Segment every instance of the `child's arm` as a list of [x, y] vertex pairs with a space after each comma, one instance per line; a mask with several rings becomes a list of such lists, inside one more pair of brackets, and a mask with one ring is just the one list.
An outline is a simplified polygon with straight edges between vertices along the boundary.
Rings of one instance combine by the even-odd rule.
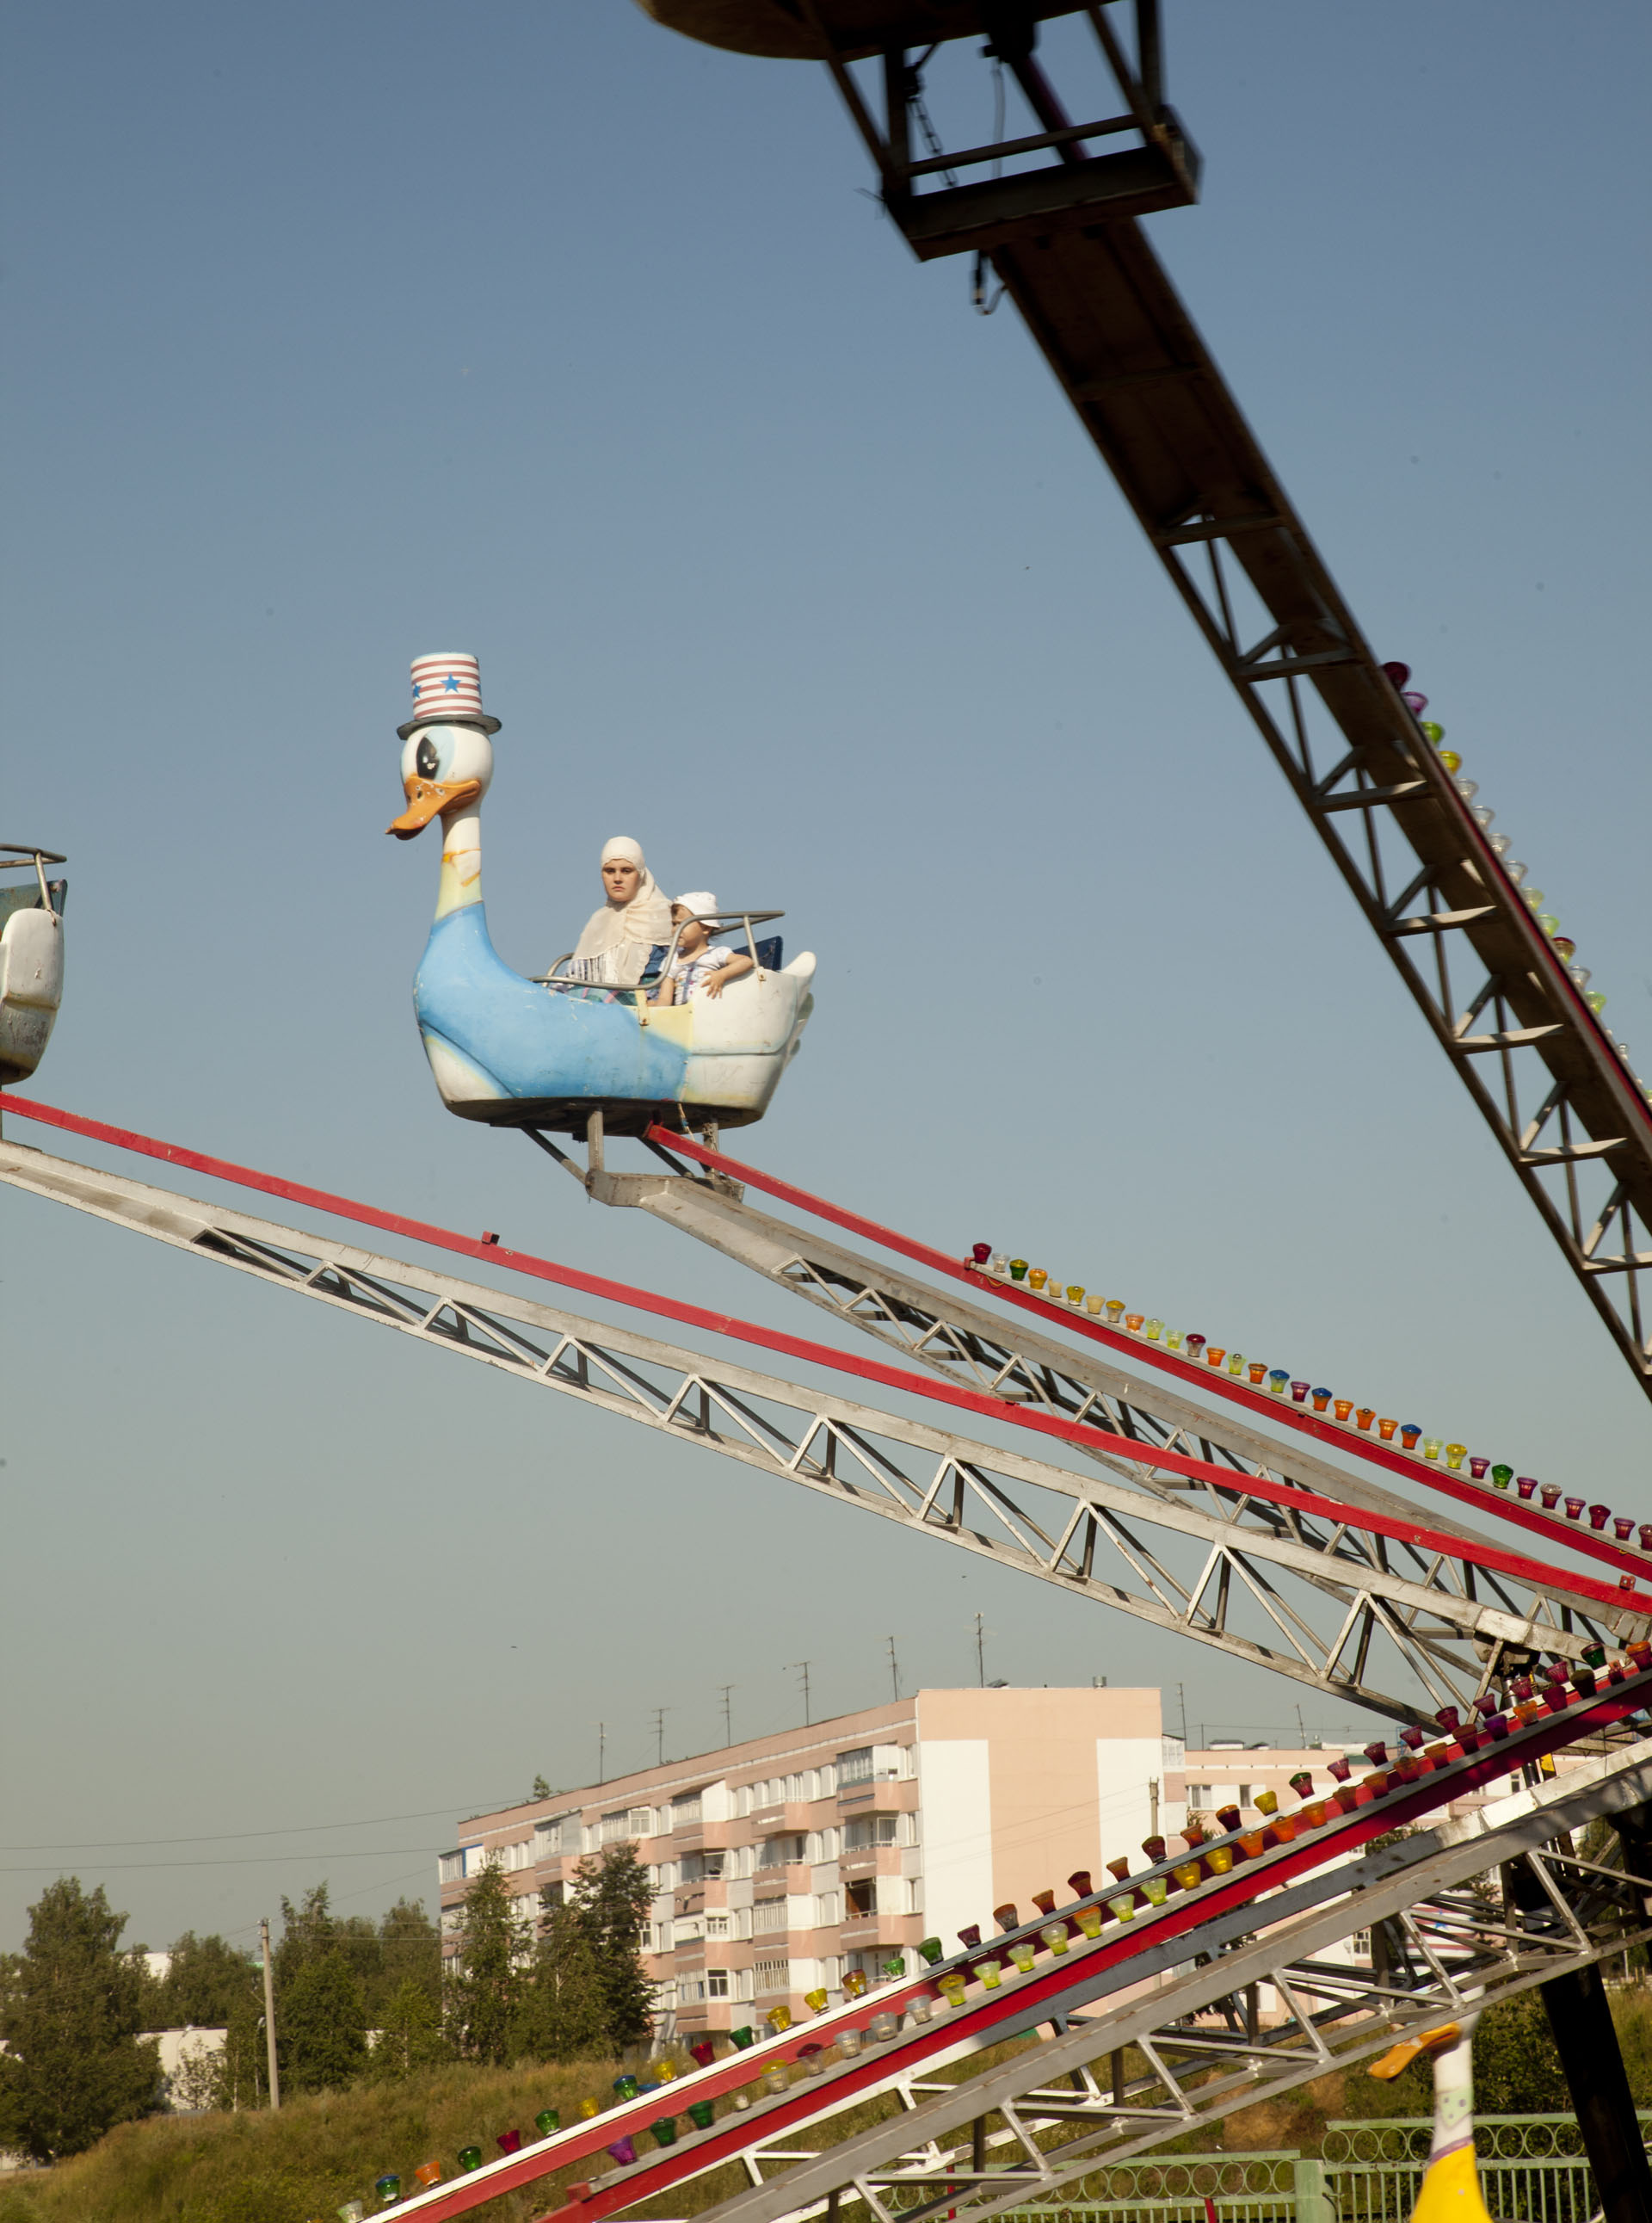
[[725, 963], [709, 977], [705, 985], [704, 992], [709, 998], [719, 996], [727, 984], [753, 970], [753, 962], [749, 954], [728, 953]]
[[669, 973], [663, 979], [651, 1000], [658, 1006], [669, 1006], [675, 1004], [676, 982]]

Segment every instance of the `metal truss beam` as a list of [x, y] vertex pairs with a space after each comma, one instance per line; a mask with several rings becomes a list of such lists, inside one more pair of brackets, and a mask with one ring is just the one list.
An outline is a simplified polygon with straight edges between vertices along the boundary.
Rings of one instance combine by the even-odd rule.
[[[841, 59], [830, 56], [834, 77], [880, 167], [887, 206], [919, 257], [983, 247], [1301, 805], [1625, 1360], [1652, 1396], [1652, 1111], [1648, 1091], [1585, 998], [1371, 648], [1126, 201], [1107, 207], [1010, 206], [1026, 179], [1004, 179], [998, 221], [989, 235], [946, 224], [906, 190], [901, 150], [910, 115], [921, 114], [921, 74], [901, 51], [885, 59], [895, 71], [887, 130], [880, 134]], [[1029, 51], [1021, 86], [1052, 146], [1071, 123]], [[1174, 167], [1173, 117], [1161, 109], [1158, 159]]]
[[[1648, 1629], [1644, 1604], [1618, 1606], [1600, 1584], [1507, 1574], [1508, 1556], [1414, 1527], [1410, 1543], [1338, 1515], [1259, 1494], [1258, 1479], [1143, 1444], [1139, 1464], [1086, 1476], [932, 1426], [412, 1264], [0, 1142], [0, 1180], [36, 1194], [651, 1428], [1081, 1596], [1394, 1719], [1427, 1722], [1443, 1703], [1463, 1704], [1541, 1649], [1574, 1661], [1600, 1636], [1628, 1640]], [[1154, 1489], [1165, 1459], [1193, 1490]]]
[[[1448, 1496], [1542, 1539], [1546, 1551], [1577, 1552], [1637, 1578], [1646, 1573], [1645, 1553], [1531, 1503], [1242, 1385], [988, 1276], [747, 1165], [656, 1127], [646, 1140], [663, 1156], [665, 1144], [713, 1172], [712, 1179], [587, 1172], [582, 1185], [600, 1202], [644, 1210], [959, 1386], [1001, 1399], [1020, 1414], [1049, 1411], [1148, 1445], [1217, 1460], [1241, 1474], [1299, 1482], [1385, 1516], [1408, 1515], [1410, 1502], [1322, 1458], [1320, 1445], [1384, 1474]], [[941, 1290], [884, 1262], [757, 1210], [740, 1194], [741, 1185], [759, 1187], [967, 1285], [968, 1296]], [[1115, 1352], [1170, 1377], [1148, 1384], [1110, 1363]], [[1184, 1384], [1224, 1399], [1231, 1409], [1219, 1417], [1182, 1394]], [[1299, 1438], [1288, 1450], [1251, 1424], [1253, 1418]], [[1435, 1527], [1471, 1539], [1478, 1533], [1448, 1516], [1429, 1514]], [[1082, 1349], [1054, 1338], [1046, 1324], [1077, 1333]], [[537, 1135], [534, 1137], [578, 1175], [573, 1159]], [[995, 1313], [969, 1300], [977, 1294], [1000, 1300]]]
[[[852, 2201], [884, 2223], [917, 2223], [931, 2214], [984, 2218], [1029, 2202], [1102, 2196], [1084, 2183], [1096, 2171], [1384, 2050], [1396, 2037], [1563, 1977], [1652, 1936], [1646, 1875], [1580, 1856], [1571, 1836], [1595, 1817], [1636, 1812], [1652, 1792], [1652, 1765], [1643, 1743], [1629, 1754], [1590, 1761], [1577, 1772], [1285, 1886], [1256, 1905], [1236, 1907], [1194, 1933], [1138, 1953], [1101, 1982], [1075, 1977], [1067, 1996], [1040, 2003], [1040, 2024], [1056, 2033], [983, 2072], [938, 2078], [934, 2062], [889, 2084], [887, 2119], [825, 2151], [799, 2151], [796, 2101], [772, 2100], [772, 2129], [757, 2110], [737, 2153], [751, 2188], [703, 2212], [719, 2223], [769, 2223], [838, 2212]], [[625, 2172], [589, 2206], [563, 2207], [558, 2214], [622, 2214], [647, 2192], [649, 2171], [638, 2169], [631, 2199]], [[867, 2098], [863, 2090], [835, 2106], [828, 2086], [809, 2108], [806, 2135]], [[1372, 1964], [1348, 1956], [1355, 1932], [1382, 1936]], [[1517, 1862], [1523, 1872], [1517, 1897], [1492, 1880]], [[1265, 1986], [1276, 2005], [1265, 2024], [1257, 2009]], [[1146, 2065], [1125, 2082], [1126, 2048]]]

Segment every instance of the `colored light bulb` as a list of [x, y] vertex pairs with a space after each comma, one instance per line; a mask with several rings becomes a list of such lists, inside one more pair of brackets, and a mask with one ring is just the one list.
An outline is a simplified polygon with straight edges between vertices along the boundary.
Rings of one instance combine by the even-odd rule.
[[[777, 2095], [786, 2093], [789, 2089], [790, 2081], [788, 2071], [782, 2062], [772, 2062], [766, 2068], [763, 2079], [763, 2088], [771, 2094]], [[891, 2014], [880, 2018], [890, 2025], [887, 2033], [878, 2033], [893, 2038], [898, 2026], [895, 2018]]]
[[495, 2143], [502, 2154], [511, 2154], [518, 2151], [521, 2144], [521, 2132], [513, 2128], [496, 2135]]
[[1592, 975], [1591, 968], [1573, 964], [1567, 967], [1568, 977], [1580, 990], [1586, 989]]
[[638, 2093], [638, 2077], [629, 2073], [625, 2073], [612, 2080], [612, 2089], [619, 2100], [627, 2100], [636, 2098]]
[[1076, 1918], [1084, 1937], [1092, 1941], [1099, 1937], [1102, 1924], [1101, 1910], [1094, 1905], [1079, 1909]]
[[972, 1245], [972, 1257], [975, 1263], [979, 1266], [985, 1266], [990, 1259], [992, 1253], [992, 1247], [989, 1243], [977, 1243]]
[[1424, 1459], [1429, 1461], [1437, 1461], [1441, 1455], [1442, 1445], [1440, 1439], [1429, 1437], [1424, 1437], [1422, 1445], [1422, 1454]]
[[1142, 1842], [1141, 1849], [1153, 1863], [1162, 1862], [1166, 1855], [1166, 1842], [1163, 1836], [1155, 1834]]
[[374, 2188], [378, 2204], [381, 2209], [398, 2204], [401, 2197], [401, 2182], [399, 2175], [387, 2173], [376, 2179]]
[[1441, 761], [1448, 774], [1454, 774], [1460, 770], [1462, 759], [1459, 753], [1450, 749], [1442, 749], [1439, 753]]
[[1164, 1322], [1160, 1319], [1153, 1318], [1147, 1320], [1145, 1330], [1146, 1339], [1157, 1342], [1160, 1340], [1164, 1332]]
[[1121, 1883], [1130, 1873], [1130, 1862], [1127, 1858], [1120, 1857], [1109, 1861], [1106, 1864], [1109, 1873]]
[[1266, 1848], [1265, 1833], [1258, 1830], [1241, 1833], [1238, 1841], [1240, 1849], [1247, 1860], [1260, 1857]]
[[1379, 1739], [1373, 1741], [1363, 1748], [1364, 1754], [1373, 1767], [1379, 1767], [1385, 1765], [1387, 1760], [1387, 1752], [1385, 1741]]
[[1024, 1282], [1028, 1272], [1027, 1262], [1024, 1259], [1012, 1259], [1009, 1263], [1008, 1271], [1013, 1281], [1019, 1282]]
[[1412, 1454], [1416, 1452], [1422, 1432], [1419, 1425], [1411, 1423], [1401, 1423], [1399, 1432], [1403, 1450]]
[[1636, 1524], [1631, 1517], [1614, 1516], [1612, 1525], [1616, 1540], [1621, 1543], [1627, 1543], [1633, 1534]]
[[1328, 1818], [1328, 1809], [1324, 1800], [1312, 1800], [1306, 1804], [1297, 1819], [1307, 1829], [1317, 1829], [1324, 1826]]
[[479, 2145], [470, 2144], [459, 2150], [456, 2158], [459, 2168], [462, 2170], [468, 2172], [481, 2166], [483, 2157], [482, 2149]]
[[1585, 1506], [1585, 1501], [1580, 1497], [1567, 1496], [1565, 1500], [1566, 1516], [1569, 1521], [1576, 1521], [1581, 1517]]
[[1350, 1764], [1346, 1758], [1338, 1757], [1331, 1760], [1328, 1764], [1328, 1771], [1338, 1783], [1347, 1783], [1351, 1772]]
[[1277, 1812], [1278, 1804], [1278, 1794], [1271, 1789], [1265, 1789], [1256, 1793], [1253, 1802], [1255, 1811], [1267, 1817], [1272, 1817]]
[[1268, 1370], [1266, 1379], [1270, 1393], [1277, 1396], [1281, 1396], [1285, 1394], [1289, 1380], [1288, 1371], [1281, 1368]]
[[1120, 1324], [1126, 1308], [1126, 1301], [1121, 1300], [1108, 1300], [1105, 1307], [1107, 1319], [1109, 1326], [1115, 1327]]
[[1346, 1423], [1354, 1409], [1353, 1400], [1338, 1398], [1333, 1401], [1333, 1409], [1335, 1417], [1338, 1421]]
[[1002, 1277], [1006, 1275], [1008, 1269], [1008, 1262], [1006, 1255], [1001, 1252], [995, 1252], [992, 1256], [989, 1270], [996, 1276]]
[[1068, 1285], [1065, 1294], [1069, 1303], [1076, 1307], [1084, 1300], [1085, 1291], [1083, 1285]]
[[1502, 833], [1490, 836], [1490, 845], [1493, 852], [1500, 858], [1504, 855], [1511, 846], [1511, 837]]
[[789, 2009], [782, 2005], [768, 2010], [763, 2018], [774, 2033], [778, 2035], [790, 2027], [793, 2020]]
[[839, 2054], [843, 2058], [854, 2058], [859, 2055], [863, 2045], [863, 2033], [859, 2029], [851, 2027], [840, 2031], [838, 2034], [836, 2042]]
[[1354, 1417], [1356, 1426], [1360, 1431], [1368, 1433], [1376, 1417], [1375, 1408], [1366, 1407], [1360, 1407], [1356, 1410]]
[[1389, 1442], [1392, 1440], [1398, 1423], [1393, 1418], [1378, 1418], [1377, 1426], [1379, 1436], [1383, 1441]]
[[949, 2006], [955, 2010], [964, 2004], [966, 1990], [966, 1981], [961, 1974], [954, 1973], [939, 1979], [939, 1987]]
[[942, 1942], [938, 1936], [930, 1936], [920, 1940], [916, 1949], [927, 1965], [934, 1965], [943, 1958], [945, 1950]]
[[970, 1924], [956, 1934], [959, 1942], [967, 1949], [973, 1949], [980, 1946], [982, 1940], [982, 1932], [979, 1924]]
[[1151, 1905], [1157, 1906], [1164, 1905], [1168, 1898], [1168, 1885], [1165, 1878], [1160, 1874], [1145, 1878], [1142, 1887]]
[[1134, 1896], [1128, 1893], [1109, 1899], [1108, 1904], [1114, 1915], [1122, 1923], [1127, 1923], [1134, 1919], [1135, 1905]]
[[1435, 721], [1427, 721], [1422, 722], [1421, 731], [1431, 745], [1437, 746], [1445, 737], [1445, 728]]
[[1053, 1955], [1058, 1956], [1065, 1955], [1069, 1949], [1070, 1934], [1065, 1923], [1052, 1922], [1040, 1928], [1040, 1936]]
[[1472, 809], [1471, 815], [1477, 825], [1483, 830], [1488, 830], [1495, 817], [1495, 811], [1486, 806], [1476, 805]]
[[633, 2137], [627, 2135], [607, 2144], [606, 2151], [619, 2166], [631, 2165], [636, 2159]]
[[1227, 1846], [1218, 1846], [1211, 1848], [1207, 1856], [1208, 1863], [1213, 1873], [1218, 1875], [1228, 1873], [1233, 1867], [1233, 1849]]
[[1042, 1269], [1033, 1269], [1028, 1271], [1027, 1278], [1028, 1286], [1035, 1290], [1042, 1291], [1047, 1282], [1048, 1277], [1046, 1270]]
[[1397, 690], [1403, 690], [1408, 683], [1410, 677], [1410, 667], [1401, 661], [1388, 661], [1381, 664], [1379, 668]]
[[1033, 1903], [1039, 1911], [1047, 1917], [1053, 1912], [1056, 1899], [1054, 1891], [1046, 1888], [1033, 1894]]
[[1124, 1324], [1128, 1332], [1139, 1336], [1142, 1332], [1145, 1325], [1145, 1315], [1139, 1313], [1130, 1313], [1126, 1315]]
[[1034, 1965], [1035, 1949], [1031, 1943], [1023, 1941], [1009, 1947], [1009, 1958], [1018, 1971], [1023, 1974], [1029, 1973]]
[[898, 1953], [885, 1960], [882, 1965], [884, 1974], [892, 1981], [900, 1979], [905, 1973], [905, 1965], [903, 1956]]
[[1189, 1333], [1185, 1338], [1186, 1348], [1190, 1357], [1197, 1360], [1205, 1345], [1207, 1339], [1202, 1333]]
[[1224, 1831], [1231, 1833], [1240, 1827], [1241, 1817], [1241, 1809], [1235, 1804], [1228, 1804], [1216, 1810], [1216, 1817]]
[[1090, 1872], [1087, 1870], [1079, 1870], [1072, 1873], [1067, 1880], [1068, 1886], [1076, 1898], [1084, 1898], [1090, 1895], [1093, 1888]]
[[987, 1989], [996, 1989], [1001, 1986], [1003, 1963], [996, 1958], [989, 1958], [975, 1966], [974, 1973]]
[[1313, 1779], [1311, 1773], [1306, 1771], [1300, 1771], [1292, 1774], [1289, 1779], [1291, 1787], [1299, 1799], [1307, 1799], [1313, 1788]]
[[560, 2111], [555, 2108], [544, 2108], [535, 2116], [535, 2124], [542, 2137], [549, 2137], [557, 2132], [561, 2129]]
[[1471, 803], [1479, 791], [1478, 783], [1471, 779], [1455, 778], [1453, 783], [1456, 790], [1466, 803]]
[[828, 1998], [827, 1991], [823, 1987], [818, 1987], [804, 1994], [804, 2002], [812, 2012], [819, 2013], [826, 2009]]
[[1610, 1507], [1598, 1503], [1588, 1506], [1588, 1514], [1591, 1527], [1598, 1533], [1603, 1530], [1611, 1515]]
[[1445, 1458], [1448, 1468], [1454, 1471], [1460, 1470], [1463, 1460], [1467, 1454], [1467, 1446], [1457, 1442], [1445, 1445]]
[[1207, 1345], [1204, 1354], [1205, 1363], [1214, 1369], [1219, 1369], [1226, 1357], [1226, 1347], [1211, 1345]]
[[893, 2013], [884, 2011], [873, 2015], [869, 2025], [869, 2035], [875, 2043], [885, 2043], [895, 2036], [898, 2027], [897, 2018]]
[[1001, 1932], [1011, 1931], [1021, 1926], [1018, 1909], [1014, 1903], [1007, 1902], [993, 1909], [993, 1919], [998, 1923]]
[[847, 1997], [852, 1999], [863, 1996], [867, 1990], [867, 1979], [861, 1970], [851, 1970], [845, 1973], [842, 1983], [842, 1987]]
[[[709, 2038], [700, 2038], [690, 2044], [688, 2050], [696, 2064], [702, 2067], [710, 2065], [715, 2057], [714, 2045]], [[817, 2011], [826, 2004], [826, 1992], [819, 1993]], [[816, 2005], [815, 1994], [809, 1996], [810, 2005]]]
[[1228, 1370], [1230, 1376], [1235, 1378], [1242, 1378], [1247, 1364], [1242, 1353], [1234, 1351], [1229, 1356], [1228, 1362]]
[[1551, 913], [1545, 912], [1539, 915], [1538, 923], [1543, 932], [1551, 938], [1558, 933], [1560, 923], [1558, 917]]
[[580, 2111], [581, 2119], [589, 2119], [595, 2118], [600, 2112], [600, 2102], [589, 2097], [586, 2097], [580, 2101]]
[[1104, 1307], [1105, 1300], [1099, 1293], [1092, 1293], [1086, 1297], [1086, 1309], [1091, 1315], [1099, 1317]]
[[1476, 1480], [1483, 1479], [1491, 1463], [1487, 1458], [1478, 1455], [1470, 1457], [1467, 1462], [1470, 1473]]
[[1422, 711], [1428, 707], [1428, 696], [1414, 690], [1408, 690], [1402, 691], [1402, 699], [1415, 716], [1420, 717]]
[[1518, 886], [1524, 878], [1529, 868], [1523, 860], [1505, 859], [1504, 867], [1506, 874], [1512, 883]]
[[1576, 947], [1574, 941], [1566, 935], [1557, 935], [1554, 938], [1556, 950], [1565, 962], [1568, 964], [1574, 954]]
[[648, 2127], [657, 2145], [661, 2147], [668, 2147], [675, 2144], [678, 2135], [676, 2117], [668, 2116], [651, 2122]]
[[1167, 1331], [1165, 1340], [1166, 1349], [1173, 1351], [1179, 1351], [1183, 1348], [1184, 1339], [1182, 1331]]
[[1293, 1379], [1290, 1385], [1292, 1402], [1299, 1405], [1303, 1404], [1309, 1395], [1310, 1389], [1308, 1382]]
[[1534, 912], [1541, 912], [1547, 899], [1543, 891], [1531, 886], [1523, 886], [1521, 890], [1523, 899]]
[[1542, 1505], [1545, 1510], [1553, 1511], [1558, 1504], [1562, 1493], [1559, 1486], [1547, 1483], [1540, 1484], [1539, 1495]]
[[1640, 1525], [1638, 1532], [1638, 1540], [1640, 1548], [1644, 1552], [1652, 1552], [1652, 1523]]
[[342, 2223], [364, 2223], [366, 2214], [365, 2201], [358, 2198], [353, 2198], [342, 2204], [336, 2212]]
[[1196, 1887], [1201, 1880], [1202, 1872], [1198, 1861], [1178, 1865], [1171, 1872], [1178, 1885], [1184, 1890], [1190, 1890]]
[[427, 2189], [442, 2182], [442, 2172], [440, 2163], [434, 2161], [429, 2161], [417, 2167], [413, 2173], [416, 2182]]

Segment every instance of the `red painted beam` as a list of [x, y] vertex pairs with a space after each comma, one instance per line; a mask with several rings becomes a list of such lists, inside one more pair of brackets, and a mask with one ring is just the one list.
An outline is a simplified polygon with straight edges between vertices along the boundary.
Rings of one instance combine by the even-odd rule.
[[1401, 1477], [1531, 1531], [1550, 1545], [1561, 1545], [1638, 1577], [1648, 1573], [1644, 1557], [1595, 1532], [1573, 1527], [1538, 1507], [1495, 1492], [1234, 1380], [1225, 1374], [1076, 1313], [1056, 1311], [1034, 1294], [988, 1275], [959, 1260], [674, 1131], [656, 1124], [650, 1130], [649, 1139], [928, 1269], [1033, 1314], [1042, 1325], [1065, 1327], [1133, 1362], [1144, 1362], [1191, 1388], [1203, 1389], [1246, 1408], [1266, 1424], [1283, 1424], [1340, 1452], [1352, 1453]]
[[1210, 1483], [1232, 1495], [1250, 1496], [1475, 1565], [1534, 1587], [1605, 1607], [1652, 1614], [1652, 1598], [1626, 1577], [1615, 1587], [1588, 1576], [1568, 1573], [1561, 1578], [1549, 1565], [1479, 1541], [1447, 1536], [1420, 1523], [1348, 1506], [1314, 1490], [1246, 1476], [1182, 1453], [1162, 1450], [1051, 1414], [1018, 1408], [983, 1393], [709, 1310], [455, 1232], [41, 1104], [8, 1094], [6, 1107], [32, 1119], [238, 1185], [565, 1287], [998, 1422], [1008, 1421], [1056, 1440]]

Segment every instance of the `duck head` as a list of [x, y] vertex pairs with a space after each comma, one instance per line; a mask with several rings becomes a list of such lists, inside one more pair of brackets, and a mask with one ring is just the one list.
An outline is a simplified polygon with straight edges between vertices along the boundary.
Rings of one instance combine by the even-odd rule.
[[406, 734], [401, 757], [402, 782], [408, 807], [386, 830], [402, 841], [415, 838], [433, 818], [447, 819], [479, 802], [491, 783], [493, 759], [489, 735], [478, 727], [455, 722], [435, 722], [415, 726]]

